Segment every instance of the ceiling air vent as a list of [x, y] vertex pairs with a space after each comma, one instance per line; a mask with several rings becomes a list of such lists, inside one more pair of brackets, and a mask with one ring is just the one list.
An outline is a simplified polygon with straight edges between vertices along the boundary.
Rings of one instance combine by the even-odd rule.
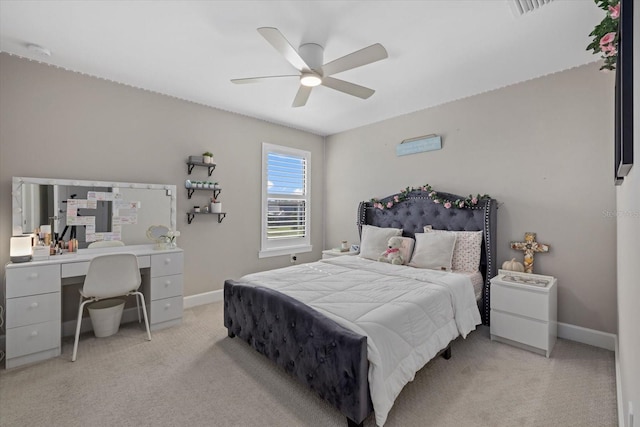
[[551, 2], [553, 0], [508, 0], [514, 14], [514, 15], [519, 16], [524, 14], [535, 10]]

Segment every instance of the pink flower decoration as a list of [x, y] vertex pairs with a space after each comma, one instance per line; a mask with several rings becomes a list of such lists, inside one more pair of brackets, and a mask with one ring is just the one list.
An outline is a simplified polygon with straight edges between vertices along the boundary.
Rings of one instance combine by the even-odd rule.
[[435, 203], [438, 204], [440, 203], [440, 200], [436, 199], [432, 201]]
[[610, 16], [612, 19], [617, 19], [619, 18], [620, 10], [620, 3], [616, 4], [618, 5], [613, 6], [609, 6], [609, 10]]
[[611, 32], [606, 34], [600, 39], [599, 45], [600, 43], [601, 48], [604, 46], [609, 44], [613, 42], [615, 38], [616, 34], [615, 32]]
[[387, 208], [391, 208], [393, 206], [393, 202], [389, 201], [386, 206]]
[[381, 203], [375, 203], [374, 206], [375, 208], [382, 209], [383, 207]]
[[445, 202], [443, 206], [447, 209], [451, 208], [451, 206], [452, 206], [450, 202]]
[[474, 198], [471, 199], [471, 203], [475, 205], [476, 204], [478, 203], [478, 199], [474, 197]]
[[607, 57], [612, 56], [617, 54], [617, 50], [615, 46], [612, 45], [614, 44], [608, 44], [610, 45], [601, 46], [601, 49], [605, 56]]
[[422, 189], [422, 191], [427, 191], [427, 187], [423, 186]]
[[460, 207], [458, 208], [463, 208], [464, 206], [464, 201], [460, 201], [458, 206]]
[[435, 192], [433, 191], [428, 194], [429, 197], [433, 197], [435, 194]]
[[396, 196], [394, 196], [394, 200], [396, 203], [399, 202], [399, 198], [396, 194]]

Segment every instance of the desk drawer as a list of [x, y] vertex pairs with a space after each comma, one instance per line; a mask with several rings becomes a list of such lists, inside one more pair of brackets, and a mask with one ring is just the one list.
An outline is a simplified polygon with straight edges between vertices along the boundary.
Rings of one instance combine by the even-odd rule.
[[43, 265], [45, 266], [10, 268], [6, 269], [6, 299], [30, 295], [59, 292], [61, 287], [60, 274], [60, 265]]
[[7, 301], [7, 307], [6, 320], [7, 328], [12, 328], [50, 321], [59, 320], [61, 315], [61, 295], [59, 291], [54, 293], [44, 294], [14, 298]]
[[[89, 268], [90, 261], [85, 261], [83, 262], [76, 262], [66, 263], [62, 264], [62, 270], [61, 277], [65, 278], [82, 276], [86, 276]], [[150, 265], [150, 256], [139, 256], [137, 257], [139, 268], [148, 268]]]
[[530, 290], [505, 286], [498, 283], [491, 283], [491, 308], [505, 312], [514, 313], [523, 316], [545, 321], [549, 321], [549, 296], [548, 292], [538, 292]]
[[151, 301], [177, 296], [182, 296], [183, 290], [183, 275], [181, 274], [168, 276], [157, 277], [151, 278]]
[[183, 270], [183, 253], [167, 253], [163, 254], [151, 255], [151, 277], [156, 277], [169, 275], [182, 274]]
[[7, 359], [18, 357], [51, 349], [59, 348], [60, 344], [61, 327], [60, 320], [59, 320], [15, 328], [7, 329], [6, 338], [6, 353]]
[[180, 296], [152, 301], [151, 304], [150, 322], [153, 324], [164, 322], [170, 320], [181, 318], [183, 313], [183, 297]]
[[539, 349], [548, 350], [549, 338], [549, 323], [515, 316], [492, 309], [490, 316], [491, 324], [490, 329], [490, 333], [514, 341], [532, 346]]

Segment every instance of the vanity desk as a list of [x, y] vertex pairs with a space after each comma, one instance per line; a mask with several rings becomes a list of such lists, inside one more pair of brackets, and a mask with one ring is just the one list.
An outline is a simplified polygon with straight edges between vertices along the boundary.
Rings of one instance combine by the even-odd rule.
[[75, 254], [56, 255], [47, 260], [6, 264], [5, 274], [6, 344], [6, 369], [55, 357], [61, 355], [62, 315], [62, 285], [81, 283], [88, 270], [91, 259], [96, 256], [112, 253], [134, 253], [137, 257], [142, 279], [141, 287], [145, 297], [151, 331], [181, 323], [183, 310], [183, 251], [179, 249], [156, 250], [153, 245], [131, 245], [127, 246], [93, 249], [81, 249]]

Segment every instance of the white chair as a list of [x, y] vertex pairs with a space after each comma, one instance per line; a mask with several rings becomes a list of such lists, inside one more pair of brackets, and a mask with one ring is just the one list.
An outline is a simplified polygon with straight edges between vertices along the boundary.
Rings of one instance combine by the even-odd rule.
[[[117, 247], [121, 247], [125, 246], [125, 243], [119, 240], [102, 240], [100, 241], [96, 241], [89, 244], [87, 248], [89, 249], [104, 248]], [[141, 321], [140, 304], [140, 300], [138, 296], [136, 296], [137, 311], [138, 319], [139, 324]]]
[[82, 290], [80, 290], [80, 300], [73, 352], [72, 361], [76, 360], [78, 343], [84, 306], [88, 303], [104, 299], [122, 296], [135, 295], [141, 299], [148, 341], [151, 337], [144, 296], [139, 290], [141, 279], [137, 258], [134, 254], [125, 254], [119, 253], [96, 256], [91, 260]]

